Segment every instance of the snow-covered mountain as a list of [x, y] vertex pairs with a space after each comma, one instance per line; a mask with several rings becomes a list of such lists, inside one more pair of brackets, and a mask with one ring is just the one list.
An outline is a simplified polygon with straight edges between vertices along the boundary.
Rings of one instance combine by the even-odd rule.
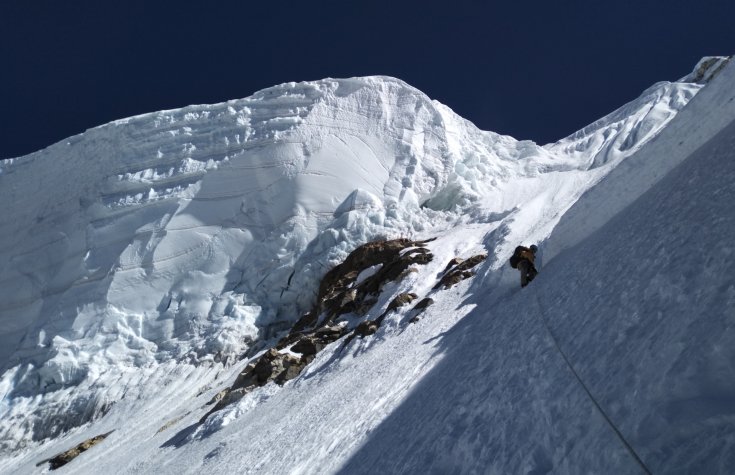
[[[735, 67], [724, 58], [706, 58], [681, 81], [658, 83], [628, 104], [557, 143], [544, 146], [481, 130], [400, 80], [381, 76], [277, 85], [245, 99], [143, 115], [104, 125], [27, 156], [0, 162], [0, 198], [6, 217], [0, 223], [0, 444], [3, 473], [33, 473], [48, 469], [34, 464], [97, 434], [115, 432], [67, 467], [75, 473], [228, 472], [242, 473], [517, 472], [724, 472], [735, 464], [735, 389], [734, 382], [735, 276], [727, 271], [734, 258], [729, 238], [735, 227], [729, 203], [734, 195]], [[322, 278], [362, 243], [394, 238], [435, 239], [420, 245], [432, 258], [386, 284], [370, 306], [338, 316], [345, 331], [387, 314], [374, 335], [328, 345], [291, 381], [257, 387], [197, 423], [212, 407], [203, 405], [236, 381], [252, 357], [255, 362], [315, 306]], [[505, 263], [518, 243], [540, 243], [543, 265], [537, 281], [518, 293], [518, 274]], [[434, 288], [451, 258], [489, 255], [455, 286]], [[415, 311], [399, 308], [386, 312], [397, 296], [410, 293], [434, 302], [414, 325]], [[355, 287], [381, 266], [355, 274]]]

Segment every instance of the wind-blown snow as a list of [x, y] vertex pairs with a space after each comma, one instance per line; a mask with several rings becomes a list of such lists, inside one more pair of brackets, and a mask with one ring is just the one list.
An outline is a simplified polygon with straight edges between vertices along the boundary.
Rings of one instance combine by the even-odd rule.
[[[30, 471], [33, 463], [89, 436], [116, 429], [105, 442], [74, 462], [74, 472], [96, 472], [101, 462], [128, 472], [248, 472], [528, 472], [633, 471], [638, 468], [571, 376], [542, 323], [546, 321], [613, 420], [654, 472], [725, 470], [733, 437], [731, 390], [733, 280], [717, 272], [715, 262], [693, 260], [714, 247], [725, 261], [732, 258], [726, 238], [735, 227], [723, 203], [732, 196], [733, 65], [728, 65], [707, 86], [688, 82], [658, 83], [629, 104], [559, 142], [544, 147], [481, 130], [398, 79], [377, 77], [284, 84], [236, 101], [144, 115], [101, 126], [30, 156], [0, 162], [0, 198], [8, 217], [0, 223], [0, 361], [3, 365], [0, 440], [5, 451], [14, 453], [0, 467]], [[471, 283], [431, 295], [437, 302], [419, 323], [406, 328], [401, 315], [390, 317], [375, 338], [355, 341], [341, 356], [330, 346], [292, 383], [261, 388], [194, 428], [201, 406], [242, 367], [235, 358], [260, 349], [311, 305], [319, 278], [358, 244], [378, 236], [439, 237], [430, 246], [436, 260], [388, 291], [427, 294], [449, 259], [489, 251], [492, 256]], [[515, 292], [517, 274], [504, 263], [519, 242], [543, 242], [544, 267], [538, 279], [522, 293]], [[78, 426], [65, 437], [40, 448], [33, 442]], [[180, 418], [170, 429], [156, 433], [166, 422]]]

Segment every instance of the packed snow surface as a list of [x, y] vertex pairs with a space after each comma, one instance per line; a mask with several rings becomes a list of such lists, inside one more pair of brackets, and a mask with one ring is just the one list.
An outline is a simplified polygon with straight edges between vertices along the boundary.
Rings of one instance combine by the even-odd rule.
[[[735, 278], [732, 273], [735, 181], [735, 66], [720, 58], [703, 61], [682, 81], [657, 83], [635, 100], [561, 141], [543, 146], [481, 130], [400, 80], [382, 76], [278, 85], [241, 100], [143, 115], [103, 125], [31, 155], [0, 162], [0, 200], [6, 215], [0, 223], [0, 448], [2, 473], [38, 473], [48, 469], [34, 464], [101, 432], [116, 432], [61, 470], [86, 473], [220, 473], [474, 473], [633, 473], [643, 470], [625, 444], [655, 473], [724, 473], [735, 464]], [[265, 385], [198, 424], [205, 403], [233, 380], [249, 358], [267, 347], [311, 307], [321, 277], [358, 245], [372, 239], [402, 236], [429, 238], [434, 261], [387, 288], [369, 317], [376, 318], [395, 294], [411, 291], [435, 300], [418, 323], [409, 325], [405, 311], [390, 315], [375, 336], [329, 346], [293, 382]], [[522, 292], [507, 259], [519, 243], [540, 243], [542, 264], [540, 276]], [[449, 259], [484, 253], [491, 255], [472, 278], [448, 290], [431, 290]]]

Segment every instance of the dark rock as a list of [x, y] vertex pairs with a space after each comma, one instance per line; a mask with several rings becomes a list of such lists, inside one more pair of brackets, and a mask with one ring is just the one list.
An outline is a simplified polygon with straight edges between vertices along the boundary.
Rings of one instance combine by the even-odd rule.
[[478, 264], [482, 262], [487, 259], [487, 254], [481, 254], [470, 257], [468, 260], [463, 261], [456, 266], [455, 270], [466, 270], [470, 269], [474, 267]]
[[220, 408], [238, 401], [242, 399], [243, 397], [254, 389], [254, 386], [250, 386], [248, 387], [238, 388], [230, 391], [225, 395], [215, 407], [220, 406]]
[[342, 295], [342, 299], [340, 303], [341, 306], [344, 307], [352, 303], [356, 300], [357, 296], [357, 289], [353, 288], [351, 288], [343, 293]]
[[409, 323], [415, 323], [420, 320], [420, 316], [425, 310], [428, 307], [434, 303], [433, 299], [426, 297], [417, 303], [410, 311], [415, 314], [409, 321]]
[[418, 296], [414, 293], [402, 293], [395, 297], [390, 303], [387, 308], [374, 322], [377, 326], [381, 325], [383, 321], [390, 312], [413, 301]]
[[445, 273], [458, 264], [459, 264], [465, 260], [459, 257], [454, 257], [456, 258], [451, 259], [443, 271], [443, 273]]
[[409, 267], [409, 268], [402, 272], [399, 276], [397, 280], [401, 281], [402, 280], [406, 278], [409, 274], [414, 273], [418, 273], [418, 269], [415, 267]]
[[468, 271], [487, 258], [487, 254], [481, 254], [470, 257], [469, 259], [457, 262], [452, 269], [445, 273], [438, 283], [434, 286], [434, 290], [441, 288], [449, 288], [455, 285], [461, 281], [473, 276], [475, 273]]
[[273, 378], [283, 369], [280, 354], [276, 349], [272, 348], [264, 353], [255, 365], [252, 371], [256, 375], [258, 383], [261, 385], [265, 384], [268, 380]]
[[446, 289], [452, 287], [463, 280], [473, 276], [474, 273], [467, 271], [452, 271], [444, 276], [440, 281], [433, 289], [442, 288]]
[[309, 327], [313, 327], [317, 321], [318, 315], [312, 312], [309, 312], [304, 315], [294, 324], [292, 328], [291, 333], [299, 332]]
[[313, 338], [309, 337], [304, 337], [291, 347], [291, 351], [305, 355], [314, 355], [321, 351], [326, 345], [323, 343]]
[[371, 335], [377, 332], [379, 325], [375, 322], [371, 320], [361, 322], [355, 329], [354, 334], [363, 337]]
[[276, 343], [275, 348], [281, 350], [291, 345], [296, 342], [303, 337], [304, 331], [295, 332], [292, 330], [288, 335], [282, 338]]
[[409, 267], [414, 264], [427, 264], [433, 259], [433, 255], [428, 252], [413, 252], [418, 250], [412, 249], [393, 260], [384, 264], [379, 271], [363, 281], [358, 287], [358, 291], [362, 294], [378, 294], [384, 284], [398, 279], [404, 272]]
[[392, 300], [388, 306], [387, 310], [389, 311], [394, 310], [402, 306], [404, 306], [410, 303], [418, 297], [416, 293], [401, 293]]
[[426, 297], [417, 303], [413, 308], [413, 310], [424, 310], [428, 307], [432, 305], [433, 305], [434, 301], [432, 298]]
[[[362, 303], [366, 295], [378, 293], [384, 283], [398, 278], [410, 265], [415, 263], [424, 264], [430, 261], [433, 256], [428, 250], [422, 247], [423, 243], [405, 239], [394, 239], [396, 240], [370, 242], [355, 249], [343, 262], [327, 272], [322, 280], [317, 296], [317, 303], [309, 314], [318, 315], [326, 311], [325, 322], [331, 322], [338, 315], [366, 308]], [[359, 273], [368, 268], [379, 264], [383, 265], [375, 274], [367, 278], [356, 288], [352, 287], [356, 280]], [[420, 246], [409, 250], [401, 254], [404, 250], [416, 246]], [[298, 328], [306, 328], [302, 324]]]
[[338, 325], [333, 326], [325, 326], [318, 329], [314, 332], [314, 336], [322, 342], [326, 344], [333, 342], [345, 335], [347, 331], [346, 327]]
[[[428, 241], [415, 241], [402, 238], [391, 240], [370, 242], [358, 247], [349, 254], [345, 260], [326, 273], [320, 284], [314, 307], [294, 324], [290, 333], [243, 370], [229, 389], [221, 392], [222, 396], [209, 402], [215, 407], [200, 420], [205, 420], [208, 415], [237, 400], [250, 391], [271, 381], [281, 384], [298, 376], [325, 346], [340, 339], [348, 333], [347, 327], [332, 323], [340, 315], [351, 312], [364, 314], [375, 304], [377, 295], [385, 283], [404, 278], [408, 273], [417, 271], [412, 265], [430, 263], [434, 256], [424, 246]], [[388, 312], [411, 302], [417, 298], [416, 294], [407, 293], [397, 296], [379, 319], [360, 322], [348, 337], [345, 346], [356, 336], [364, 337], [375, 333]], [[356, 286], [356, 279], [363, 270], [379, 265], [379, 270]], [[295, 353], [300, 353], [301, 358], [278, 352], [289, 347]]]
[[288, 355], [283, 358], [283, 365], [285, 369], [276, 377], [275, 382], [282, 386], [285, 382], [295, 378], [302, 372], [306, 365], [303, 359], [294, 357], [290, 355]]
[[254, 385], [257, 385], [257, 376], [254, 372], [255, 364], [251, 363], [245, 367], [243, 371], [239, 373], [235, 381], [231, 387], [233, 389]]
[[57, 469], [67, 464], [82, 453], [101, 442], [110, 434], [115, 431], [111, 431], [104, 434], [98, 435], [87, 440], [64, 452], [58, 454], [48, 459], [39, 462], [36, 466], [39, 466], [47, 462], [49, 463], [51, 471]]
[[435, 241], [437, 238], [438, 237], [435, 237], [419, 241], [415, 241], [415, 244], [421, 246], [425, 246], [427, 243]]
[[356, 310], [358, 294], [356, 288], [351, 288], [342, 292], [335, 296], [333, 300], [334, 306], [333, 304], [332, 318]]
[[375, 296], [366, 294], [361, 296], [361, 299], [353, 312], [359, 315], [364, 315], [368, 313], [373, 307], [377, 302], [378, 300]]

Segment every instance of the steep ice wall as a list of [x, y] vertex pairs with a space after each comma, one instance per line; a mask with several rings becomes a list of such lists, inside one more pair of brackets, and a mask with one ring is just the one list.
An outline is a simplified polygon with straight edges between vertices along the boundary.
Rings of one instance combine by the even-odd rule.
[[[567, 140], [545, 147], [479, 129], [401, 81], [386, 76], [287, 84], [264, 90], [246, 99], [142, 115], [95, 128], [29, 156], [0, 162], [0, 204], [8, 211], [0, 226], [0, 362], [3, 371], [0, 434], [3, 448], [14, 448], [18, 442], [49, 437], [100, 414], [121, 399], [159, 384], [164, 374], [195, 374], [198, 364], [220, 367], [294, 322], [311, 303], [317, 279], [357, 244], [379, 235], [433, 234], [461, 223], [502, 223], [507, 244], [520, 236], [539, 240], [549, 233], [565, 209], [623, 158], [649, 140], [700, 87], [686, 83], [661, 83], [624, 108]], [[167, 362], [184, 365], [174, 371]]]

